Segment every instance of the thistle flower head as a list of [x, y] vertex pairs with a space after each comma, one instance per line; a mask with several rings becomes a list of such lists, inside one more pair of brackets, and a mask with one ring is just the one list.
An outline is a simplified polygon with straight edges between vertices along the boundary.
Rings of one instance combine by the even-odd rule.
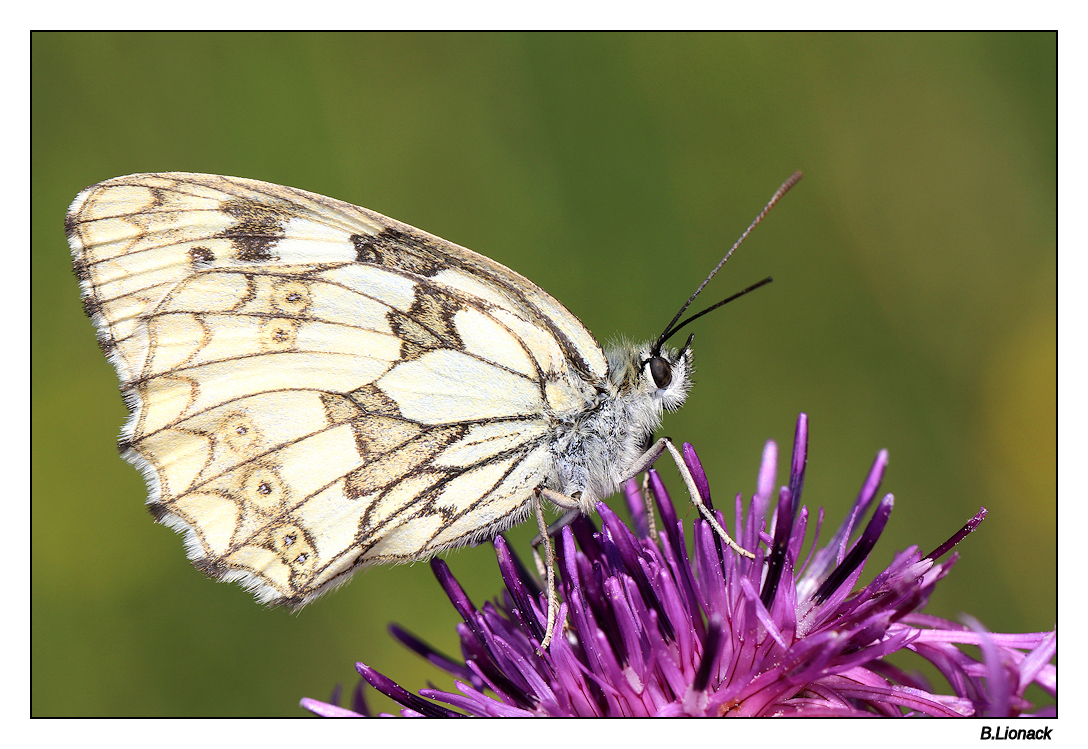
[[[653, 536], [643, 493], [635, 481], [624, 488], [633, 519], [629, 527], [607, 506], [599, 502], [600, 528], [584, 515], [563, 529], [556, 543], [561, 608], [549, 651], [538, 655], [548, 608], [544, 593], [501, 536], [494, 543], [505, 588], [502, 600], [475, 607], [441, 559], [430, 565], [464, 622], [458, 625], [462, 659], [447, 658], [399, 627], [390, 627], [395, 638], [455, 677], [457, 693], [425, 688], [415, 695], [360, 662], [357, 667], [365, 681], [403, 706], [403, 715], [550, 716], [703, 715], [707, 716], [854, 715], [1015, 716], [1030, 710], [1023, 693], [1032, 682], [1056, 696], [1056, 633], [992, 634], [972, 619], [965, 625], [921, 613], [933, 588], [954, 567], [958, 554], [940, 559], [983, 521], [985, 508], [930, 554], [910, 546], [866, 584], [860, 584], [866, 561], [888, 521], [894, 502], [891, 494], [877, 499], [888, 456], [880, 451], [850, 512], [825, 543], [818, 540], [824, 513], [818, 513], [812, 549], [801, 558], [811, 514], [801, 503], [806, 461], [807, 417], [800, 415], [787, 485], [774, 492], [778, 447], [770, 441], [765, 448], [754, 497], [746, 505], [738, 494], [734, 510], [735, 539], [756, 558], [735, 555], [702, 519], [683, 523], [656, 472], [648, 473], [647, 489], [661, 517], [661, 531]], [[941, 692], [889, 662], [887, 657], [902, 650], [933, 664], [948, 684]], [[320, 715], [366, 714], [360, 688], [352, 710], [306, 698], [302, 706]], [[683, 453], [705, 504], [711, 505], [710, 487], [694, 450], [685, 443]], [[977, 645], [982, 658], [972, 657], [959, 645]]]

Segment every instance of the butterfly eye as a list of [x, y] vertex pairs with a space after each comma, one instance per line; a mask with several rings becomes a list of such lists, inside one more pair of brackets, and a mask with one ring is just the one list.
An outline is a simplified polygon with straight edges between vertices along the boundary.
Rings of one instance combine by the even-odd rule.
[[672, 379], [672, 373], [671, 368], [667, 361], [661, 356], [656, 356], [648, 360], [649, 369], [656, 386], [660, 389], [669, 385]]

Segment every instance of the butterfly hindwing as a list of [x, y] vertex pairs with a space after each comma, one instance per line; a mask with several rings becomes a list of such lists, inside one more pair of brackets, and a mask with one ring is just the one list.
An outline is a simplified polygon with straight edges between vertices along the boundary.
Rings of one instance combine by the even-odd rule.
[[72, 205], [66, 226], [87, 311], [99, 331], [100, 343], [118, 372], [131, 415], [122, 436], [123, 453], [146, 475], [151, 509], [159, 520], [186, 534], [187, 552], [196, 565], [214, 577], [241, 581], [262, 600], [302, 605], [366, 563], [414, 560], [491, 534], [523, 517], [534, 488], [554, 480], [552, 420], [584, 410], [608, 368], [601, 347], [575, 316], [531, 282], [492, 260], [370, 211], [304, 191], [244, 179], [176, 173], [125, 176], [87, 188]]

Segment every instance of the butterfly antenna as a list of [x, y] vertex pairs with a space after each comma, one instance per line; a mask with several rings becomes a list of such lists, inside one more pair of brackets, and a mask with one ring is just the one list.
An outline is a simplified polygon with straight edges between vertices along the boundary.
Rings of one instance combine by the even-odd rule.
[[682, 327], [697, 318], [759, 287], [771, 282], [772, 278], [767, 278], [679, 323], [681, 317], [711, 280], [754, 228], [767, 214], [771, 209], [803, 176], [802, 171], [797, 171], [779, 187], [765, 207], [685, 303], [666, 327], [655, 345], [655, 349], [659, 351], [664, 342]]

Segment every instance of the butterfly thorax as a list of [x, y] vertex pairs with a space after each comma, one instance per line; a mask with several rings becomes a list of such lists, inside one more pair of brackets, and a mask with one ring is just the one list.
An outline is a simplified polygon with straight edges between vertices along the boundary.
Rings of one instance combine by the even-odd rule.
[[593, 512], [596, 501], [612, 495], [629, 475], [629, 470], [644, 453], [651, 441], [653, 432], [661, 425], [663, 412], [675, 410], [683, 404], [691, 385], [692, 359], [690, 348], [680, 352], [664, 349], [659, 354], [669, 365], [672, 379], [663, 387], [657, 387], [647, 363], [651, 358], [651, 343], [635, 344], [622, 341], [607, 348], [608, 376], [601, 386], [595, 407], [582, 412], [568, 422], [557, 426], [558, 437], [553, 444], [558, 480], [557, 491], [578, 498], [583, 513]]

